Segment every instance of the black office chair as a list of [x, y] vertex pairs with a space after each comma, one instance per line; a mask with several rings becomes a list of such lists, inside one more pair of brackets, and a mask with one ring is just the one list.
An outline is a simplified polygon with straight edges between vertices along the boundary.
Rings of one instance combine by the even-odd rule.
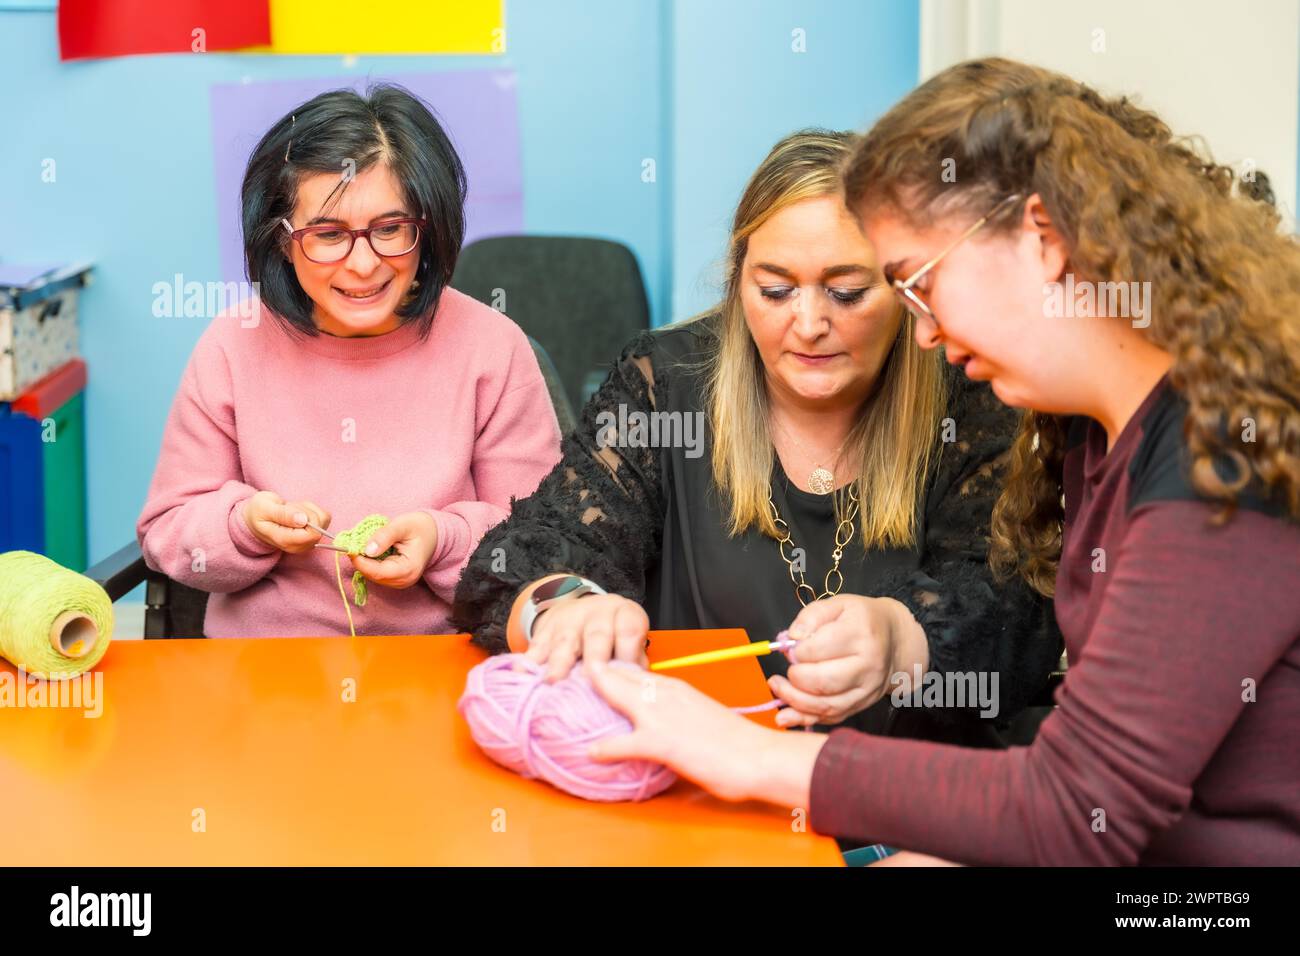
[[[203, 637], [203, 629], [208, 593], [179, 583], [146, 566], [137, 541], [133, 541], [85, 571], [85, 575], [103, 586], [114, 603], [142, 583], [146, 585], [145, 603], [144, 638], [150, 639]], [[531, 337], [530, 342], [547, 386], [561, 431], [565, 433], [572, 429], [575, 420], [573, 411], [559, 375], [544, 348]]]
[[452, 282], [454, 288], [504, 312], [529, 335], [541, 343], [554, 362], [575, 409], [580, 409], [616, 360], [623, 346], [639, 331], [649, 328], [649, 307], [642, 275], [634, 254], [626, 245], [610, 240], [557, 236], [505, 236], [479, 240], [462, 249]]
[[562, 379], [547, 351], [539, 342], [530, 336], [528, 340], [532, 347], [549, 394], [557, 419], [561, 435], [566, 435], [576, 425], [576, 416], [568, 396]]

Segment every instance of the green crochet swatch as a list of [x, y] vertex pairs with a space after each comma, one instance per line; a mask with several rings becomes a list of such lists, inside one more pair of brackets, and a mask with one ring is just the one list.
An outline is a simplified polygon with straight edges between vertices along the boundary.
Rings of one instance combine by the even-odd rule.
[[[388, 520], [385, 515], [373, 514], [364, 518], [352, 528], [334, 535], [333, 542], [337, 547], [345, 549], [348, 554], [353, 556], [360, 555], [371, 537], [377, 530], [388, 524]], [[360, 571], [355, 571], [352, 580], [354, 605], [359, 608], [365, 606], [368, 596], [366, 580]], [[380, 560], [398, 553], [395, 547], [391, 547], [375, 559]]]

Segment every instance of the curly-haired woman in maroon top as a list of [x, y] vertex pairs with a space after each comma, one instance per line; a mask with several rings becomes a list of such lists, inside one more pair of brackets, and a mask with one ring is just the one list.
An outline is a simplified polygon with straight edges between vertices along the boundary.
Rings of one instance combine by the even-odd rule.
[[[639, 756], [663, 761], [722, 796], [808, 808], [810, 822], [821, 832], [884, 842], [960, 862], [990, 864], [1297, 864], [1300, 858], [1300, 246], [1279, 231], [1264, 179], [1234, 187], [1232, 174], [1179, 143], [1157, 116], [1056, 74], [1000, 59], [953, 66], [894, 106], [859, 144], [844, 171], [846, 197], [877, 253], [884, 277], [915, 316], [917, 340], [1027, 412], [992, 526], [994, 568], [1053, 594], [1071, 665], [1054, 709], [1031, 746], [992, 752], [836, 730], [828, 735], [768, 731], [734, 715], [680, 682], [656, 677], [657, 693], [645, 694], [644, 678], [598, 668], [598, 687], [636, 724], [634, 733], [596, 745], [600, 759]], [[792, 631], [820, 635], [854, 627], [857, 597], [842, 596], [805, 609]], [[898, 692], [895, 703], [914, 705], [925, 696]]]

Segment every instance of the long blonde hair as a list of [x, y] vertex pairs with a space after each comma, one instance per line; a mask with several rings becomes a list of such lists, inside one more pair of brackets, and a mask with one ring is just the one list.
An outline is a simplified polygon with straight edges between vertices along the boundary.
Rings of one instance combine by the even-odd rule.
[[[852, 134], [819, 130], [802, 130], [778, 142], [752, 176], [736, 209], [726, 263], [724, 300], [704, 315], [720, 315], [719, 340], [708, 361], [705, 400], [713, 433], [712, 478], [729, 503], [729, 533], [735, 536], [756, 525], [764, 535], [780, 538], [768, 504], [775, 451], [769, 435], [769, 409], [762, 362], [746, 322], [739, 290], [749, 237], [780, 210], [805, 199], [841, 194], [840, 169], [851, 153], [855, 138]], [[914, 343], [912, 318], [905, 314], [872, 394], [844, 445], [844, 456], [861, 463], [857, 486], [863, 547], [911, 547], [917, 539], [917, 507], [931, 467], [947, 394], [940, 355], [922, 350]]]

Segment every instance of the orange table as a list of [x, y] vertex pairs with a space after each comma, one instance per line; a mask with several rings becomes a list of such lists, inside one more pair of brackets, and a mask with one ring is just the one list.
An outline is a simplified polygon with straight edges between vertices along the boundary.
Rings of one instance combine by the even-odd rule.
[[[726, 804], [683, 780], [645, 804], [594, 804], [515, 775], [493, 763], [477, 749], [455, 707], [468, 669], [485, 656], [462, 636], [398, 636], [392, 637], [145, 641], [116, 642], [102, 661], [103, 713], [95, 720], [69, 708], [0, 708], [0, 804], [9, 833], [0, 843], [1, 865], [842, 865], [835, 841], [800, 829], [790, 811], [761, 804]], [[678, 673], [730, 706], [770, 699], [755, 659], [685, 669]], [[742, 643], [743, 631], [655, 632], [651, 660]], [[355, 702], [343, 700], [354, 685]]]

